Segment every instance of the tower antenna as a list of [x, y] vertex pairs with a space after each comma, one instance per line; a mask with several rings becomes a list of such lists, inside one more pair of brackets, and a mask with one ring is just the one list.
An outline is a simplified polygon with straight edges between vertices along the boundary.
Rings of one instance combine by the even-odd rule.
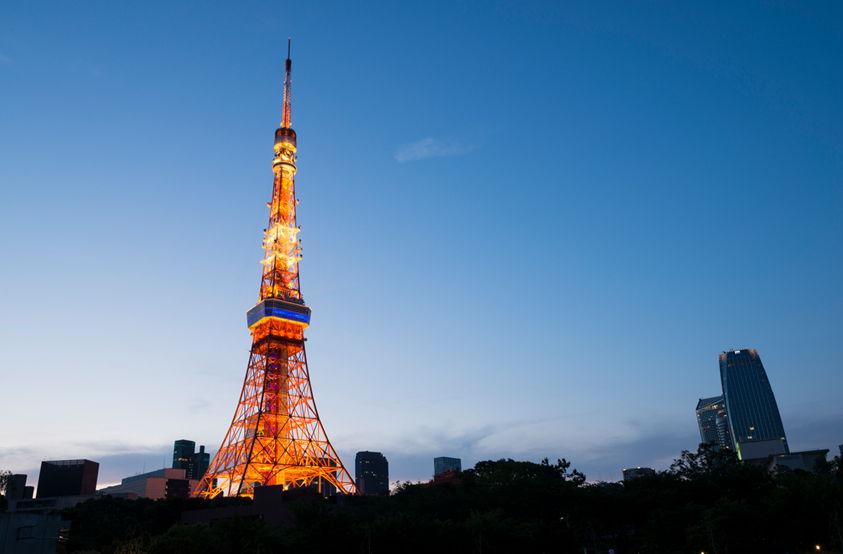
[[283, 120], [281, 124], [281, 128], [290, 128], [291, 122], [290, 123], [291, 113], [291, 61], [290, 56], [291, 38], [288, 38], [288, 55], [286, 63], [284, 91]]

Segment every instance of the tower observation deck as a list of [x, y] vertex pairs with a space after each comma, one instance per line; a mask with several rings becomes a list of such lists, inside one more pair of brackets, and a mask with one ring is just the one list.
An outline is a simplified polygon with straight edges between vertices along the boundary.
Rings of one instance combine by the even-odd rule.
[[291, 125], [291, 62], [288, 42], [288, 56], [286, 60], [282, 124], [275, 132], [273, 170], [274, 179], [268, 227], [264, 231], [261, 285], [257, 304], [247, 312], [247, 325], [252, 336], [252, 345], [244, 384], [232, 422], [219, 450], [193, 495], [209, 498], [223, 494], [227, 496], [253, 496], [256, 487], [278, 485], [288, 488], [313, 487], [323, 494], [356, 494], [357, 488], [328, 439], [319, 417], [313, 397], [305, 351], [304, 329], [310, 325], [311, 311], [302, 298], [299, 281], [299, 262], [301, 258], [301, 243], [296, 217], [295, 177], [297, 170], [297, 136]]

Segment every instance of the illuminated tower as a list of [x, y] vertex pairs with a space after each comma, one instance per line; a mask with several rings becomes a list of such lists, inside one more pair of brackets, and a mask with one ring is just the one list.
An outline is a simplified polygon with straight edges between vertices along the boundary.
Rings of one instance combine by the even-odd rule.
[[253, 496], [255, 487], [273, 485], [288, 487], [314, 486], [322, 493], [355, 494], [358, 490], [329, 441], [319, 418], [312, 392], [306, 358], [303, 332], [310, 322], [311, 310], [302, 299], [299, 282], [300, 241], [297, 237], [295, 183], [297, 153], [296, 134], [290, 125], [291, 62], [288, 43], [282, 124], [275, 134], [273, 169], [274, 183], [268, 227], [265, 231], [263, 272], [258, 303], [247, 312], [247, 323], [253, 340], [244, 384], [233, 420], [220, 449], [192, 496], [213, 497], [219, 495]]

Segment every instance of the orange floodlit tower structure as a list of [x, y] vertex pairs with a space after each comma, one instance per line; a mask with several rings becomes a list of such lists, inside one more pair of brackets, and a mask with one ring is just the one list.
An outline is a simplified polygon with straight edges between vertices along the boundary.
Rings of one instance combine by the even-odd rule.
[[253, 340], [244, 384], [233, 420], [220, 449], [192, 496], [212, 497], [222, 494], [229, 496], [253, 496], [255, 487], [281, 484], [286, 488], [314, 486], [322, 493], [355, 494], [356, 486], [329, 441], [320, 421], [312, 393], [305, 351], [304, 329], [309, 325], [312, 310], [303, 302], [299, 281], [300, 241], [297, 237], [295, 182], [297, 151], [296, 134], [290, 125], [291, 62], [288, 43], [282, 124], [275, 134], [273, 169], [274, 183], [268, 227], [265, 231], [263, 269], [258, 303], [247, 312], [247, 323]]

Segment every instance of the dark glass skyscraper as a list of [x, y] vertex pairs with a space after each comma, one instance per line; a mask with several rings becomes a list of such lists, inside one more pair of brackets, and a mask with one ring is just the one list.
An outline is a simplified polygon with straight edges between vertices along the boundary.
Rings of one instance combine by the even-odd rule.
[[195, 442], [188, 440], [183, 439], [175, 441], [174, 446], [173, 462], [172, 467], [176, 469], [182, 469], [189, 470], [189, 466], [193, 464], [192, 460], [195, 450]]
[[434, 476], [439, 475], [447, 471], [461, 472], [461, 459], [448, 457], [439, 457], [434, 459]]
[[201, 479], [207, 470], [209, 465], [209, 453], [204, 452], [204, 446], [200, 446], [200, 451], [195, 453], [195, 442], [183, 439], [175, 441], [172, 467], [176, 469], [184, 469], [186, 472], [186, 479]]
[[752, 452], [785, 453], [789, 451], [782, 422], [775, 398], [767, 375], [756, 350], [744, 349], [725, 352], [719, 356], [721, 380], [728, 417], [728, 426], [735, 450], [742, 459], [757, 457]]
[[355, 475], [356, 485], [362, 494], [378, 494], [389, 490], [388, 461], [380, 452], [374, 452], [365, 451], [357, 453], [355, 461]]
[[724, 396], [720, 396], [700, 399], [696, 408], [696, 413], [701, 436], [701, 442], [706, 443], [713, 443], [720, 448], [727, 449], [731, 449], [732, 445], [731, 436], [728, 427], [728, 419]]

